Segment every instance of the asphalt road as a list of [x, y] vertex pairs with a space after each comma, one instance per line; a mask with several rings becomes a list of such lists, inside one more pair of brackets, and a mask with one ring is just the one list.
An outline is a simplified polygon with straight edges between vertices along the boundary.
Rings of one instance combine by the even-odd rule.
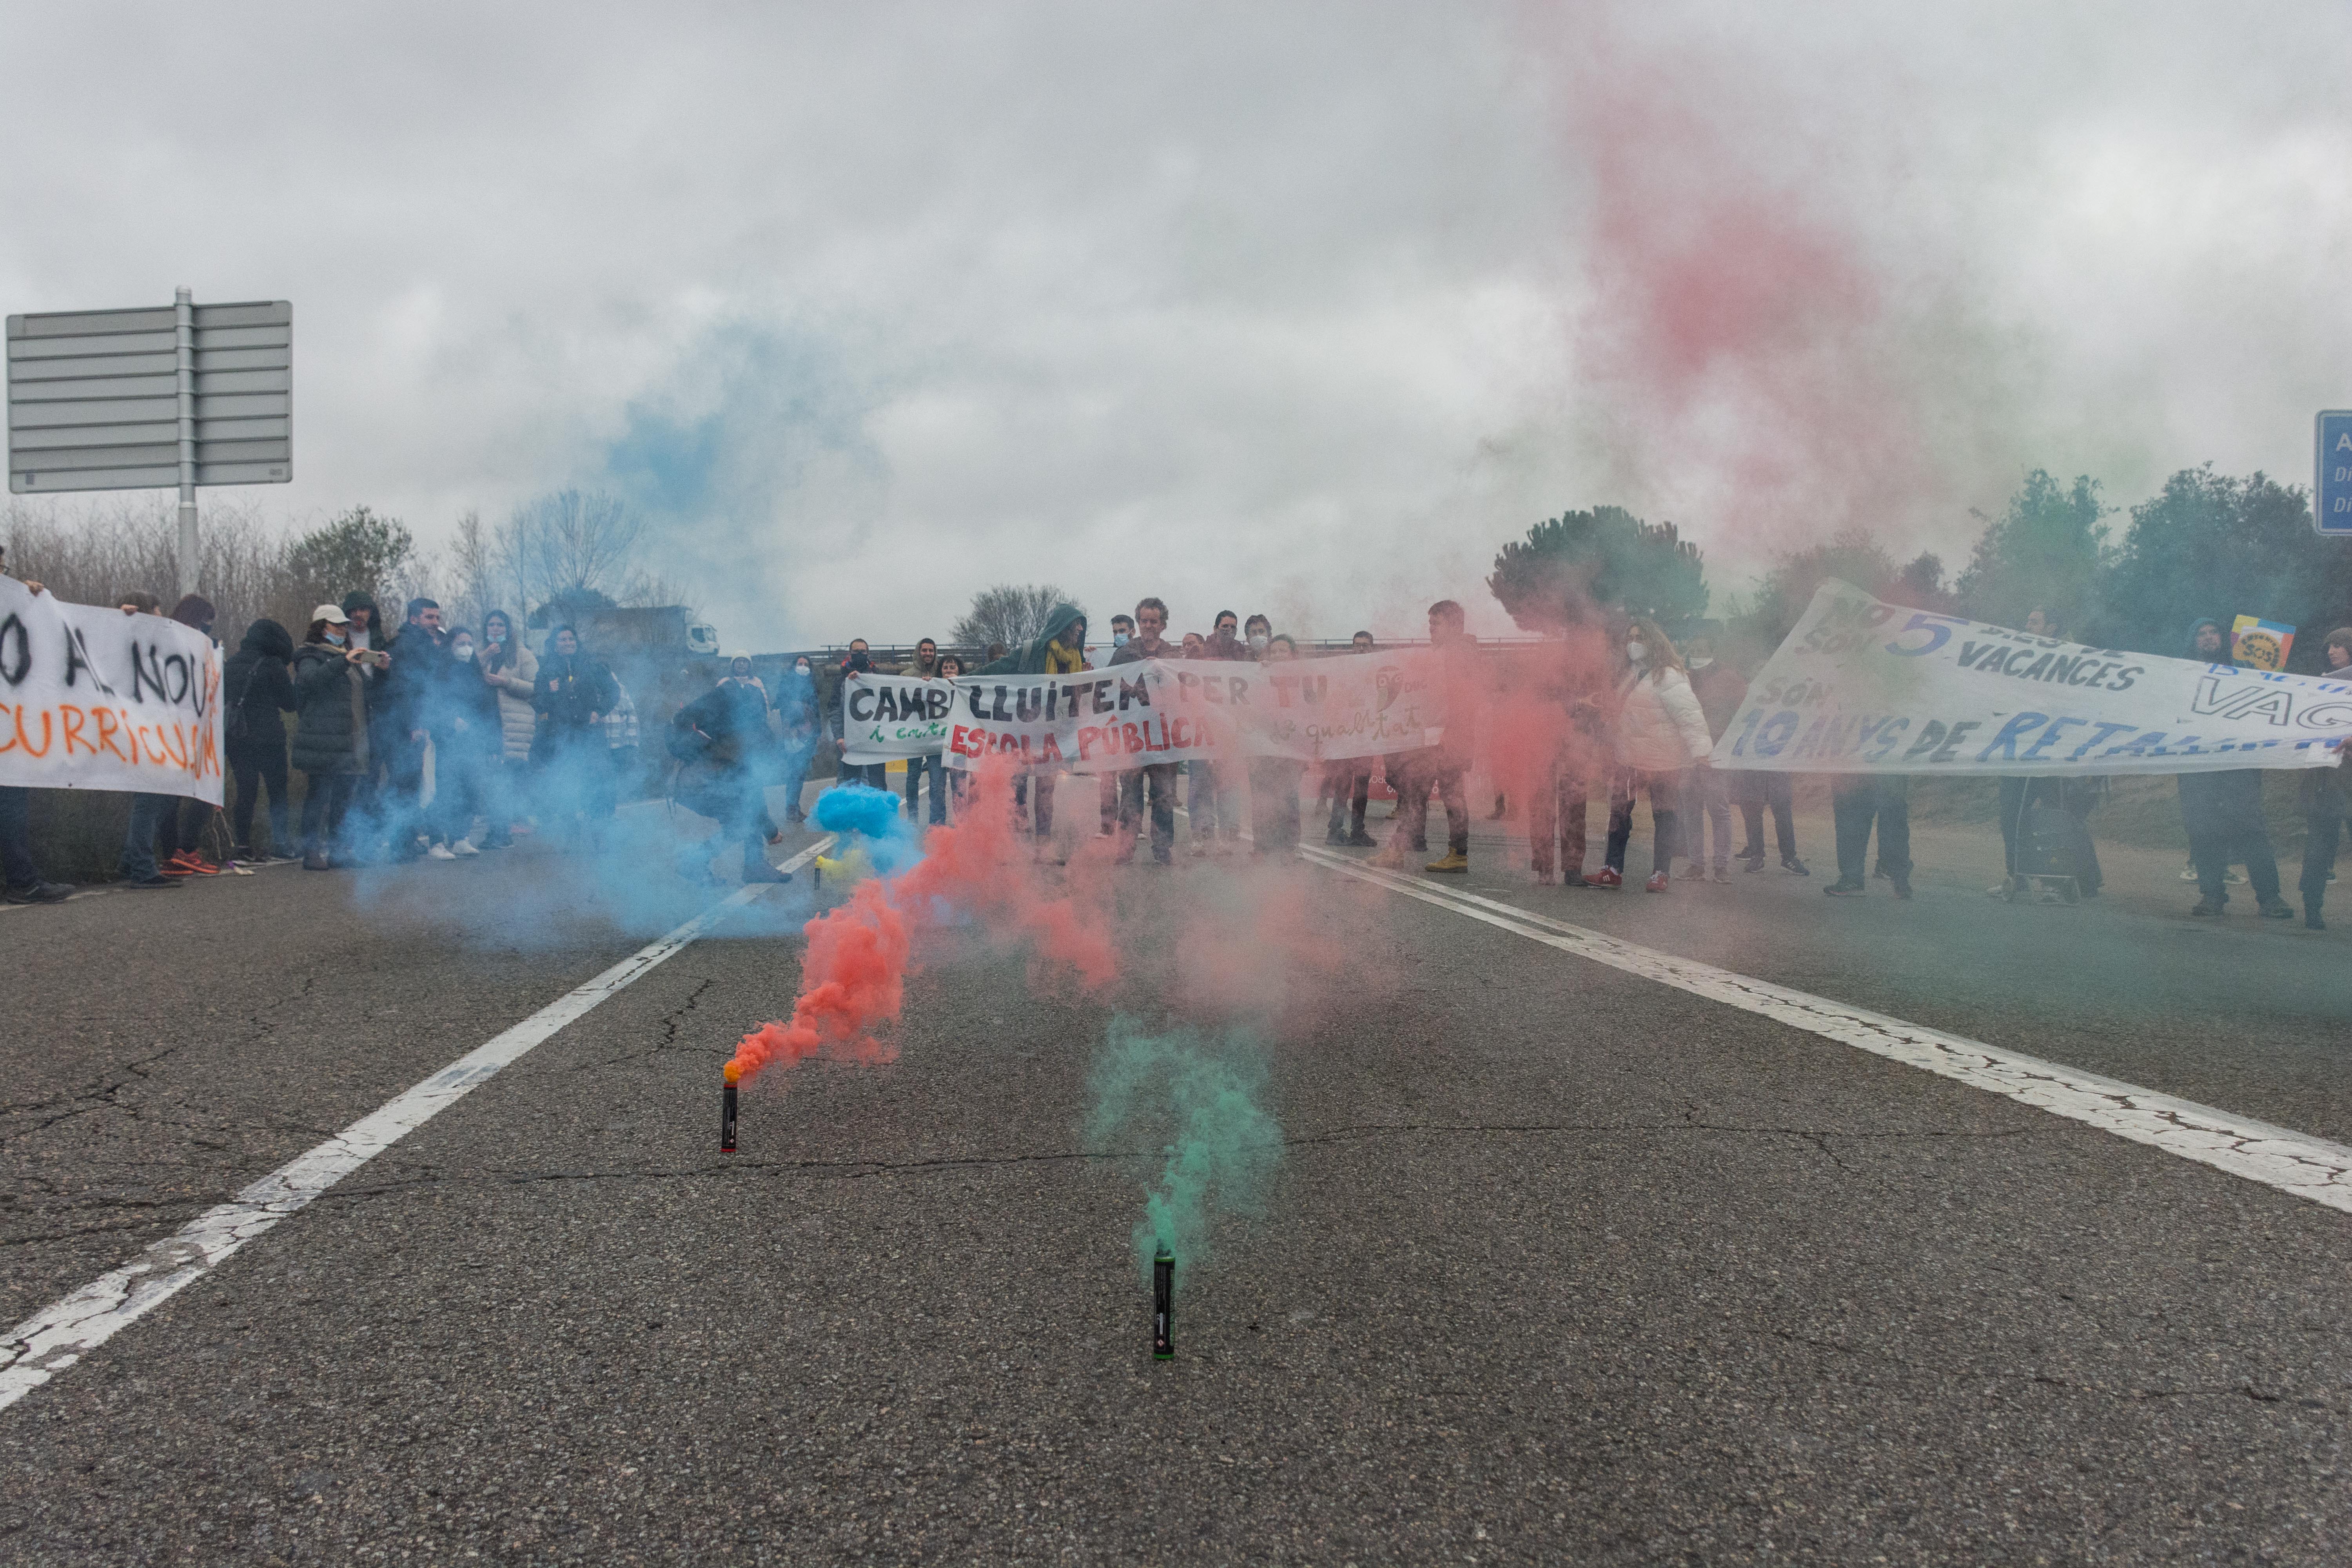
[[[581, 1019], [0, 1417], [0, 1558], [11, 1562], [1306, 1562], [2342, 1563], [2352, 1552], [2344, 1433], [2352, 1406], [2352, 1217], [1301, 864], [1221, 861], [1117, 874], [1124, 978], [1091, 998], [1040, 988], [1025, 955], [967, 929], [926, 939], [890, 1066], [809, 1063], [746, 1093], [740, 1154], [716, 1152], [716, 1071], [747, 1026], [786, 1011], [797, 988], [806, 879], [749, 908]], [[708, 905], [648, 841], [595, 872], [542, 847], [359, 877], [290, 869], [0, 915], [14, 1024], [0, 1045], [0, 1310], [13, 1322], [105, 1270]], [[1828, 866], [1650, 896], [1536, 889], [1482, 824], [1470, 889], [1654, 946], [2336, 1139], [2352, 1133], [2341, 933], [2187, 921], [2162, 858], [2110, 854], [2111, 895], [2082, 909], [1995, 905], [1980, 845], [1923, 833], [1918, 899], [1823, 900]], [[1245, 1026], [1285, 1146], [1258, 1215], [1226, 1216], [1179, 1295], [1176, 1360], [1155, 1365], [1129, 1232], [1161, 1162], [1150, 1137], [1089, 1146], [1089, 1079], [1114, 1013]]]

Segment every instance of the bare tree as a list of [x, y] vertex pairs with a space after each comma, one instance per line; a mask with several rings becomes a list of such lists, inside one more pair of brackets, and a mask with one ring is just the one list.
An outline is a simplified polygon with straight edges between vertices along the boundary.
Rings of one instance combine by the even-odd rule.
[[470, 509], [458, 519], [448, 552], [451, 603], [445, 606], [449, 622], [479, 631], [483, 618], [492, 608], [503, 608], [500, 576], [495, 557], [496, 542], [484, 528], [478, 510]]
[[1015, 650], [1044, 634], [1048, 615], [1056, 604], [1071, 601], [1071, 595], [1057, 584], [996, 584], [976, 593], [968, 613], [954, 623], [950, 638], [956, 645], [981, 650], [997, 642]]
[[518, 508], [498, 532], [491, 553], [500, 575], [512, 582], [520, 598], [514, 609], [524, 613], [562, 596], [601, 593], [621, 603], [641, 602], [659, 585], [638, 567], [638, 558], [646, 531], [646, 521], [616, 496], [568, 489], [541, 496]]

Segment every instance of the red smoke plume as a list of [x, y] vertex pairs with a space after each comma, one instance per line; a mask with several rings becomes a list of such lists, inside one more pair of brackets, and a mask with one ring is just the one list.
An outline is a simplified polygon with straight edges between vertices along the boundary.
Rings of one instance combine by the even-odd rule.
[[1748, 83], [1734, 77], [1710, 90], [1705, 57], [1682, 50], [1670, 62], [1613, 39], [1605, 19], [1580, 6], [1573, 40], [1559, 40], [1571, 154], [1592, 180], [1588, 273], [1593, 298], [1579, 331], [1582, 372], [1607, 404], [1614, 447], [1639, 477], [1696, 503], [1694, 531], [1786, 549], [1820, 542], [1846, 526], [1898, 527], [1943, 488], [1927, 437], [1928, 419], [1916, 371], [1906, 366], [1895, 302], [1857, 216], [1835, 205], [1866, 150], [1847, 147], [1804, 168], [1794, 118], [1738, 104]]
[[1068, 895], [1047, 896], [1012, 820], [1009, 766], [985, 767], [976, 775], [961, 821], [929, 830], [921, 860], [898, 877], [859, 883], [847, 901], [807, 922], [801, 994], [789, 1022], [764, 1024], [743, 1037], [730, 1066], [733, 1077], [746, 1080], [768, 1066], [824, 1054], [871, 1062], [891, 1060], [896, 1049], [875, 1037], [875, 1030], [899, 1016], [915, 933], [960, 913], [971, 914], [988, 932], [1023, 937], [1034, 943], [1033, 981], [1047, 982], [1065, 972], [1087, 991], [1101, 990], [1117, 977], [1116, 951], [1100, 911], [1082, 910]]

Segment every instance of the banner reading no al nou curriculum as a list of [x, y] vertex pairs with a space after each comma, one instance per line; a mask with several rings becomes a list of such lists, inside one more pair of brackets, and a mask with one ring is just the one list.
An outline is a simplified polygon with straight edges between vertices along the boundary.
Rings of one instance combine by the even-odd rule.
[[50, 594], [33, 595], [21, 582], [0, 577], [0, 785], [182, 795], [218, 805], [223, 796], [218, 708], [220, 664], [217, 648], [203, 635], [165, 617], [61, 602]]

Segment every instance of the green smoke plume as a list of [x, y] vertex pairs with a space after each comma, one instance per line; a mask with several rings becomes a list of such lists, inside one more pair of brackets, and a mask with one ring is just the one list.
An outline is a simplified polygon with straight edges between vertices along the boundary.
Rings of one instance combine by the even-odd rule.
[[1281, 1157], [1281, 1129], [1261, 1102], [1265, 1080], [1264, 1057], [1251, 1038], [1236, 1031], [1215, 1040], [1186, 1027], [1153, 1035], [1123, 1015], [1110, 1020], [1106, 1049], [1092, 1076], [1087, 1142], [1101, 1148], [1129, 1131], [1165, 1137], [1166, 1163], [1158, 1184], [1147, 1194], [1145, 1217], [1134, 1227], [1135, 1247], [1147, 1282], [1155, 1252], [1163, 1246], [1181, 1263], [1197, 1264], [1206, 1257], [1207, 1234], [1215, 1214], [1257, 1212], [1263, 1185]]

